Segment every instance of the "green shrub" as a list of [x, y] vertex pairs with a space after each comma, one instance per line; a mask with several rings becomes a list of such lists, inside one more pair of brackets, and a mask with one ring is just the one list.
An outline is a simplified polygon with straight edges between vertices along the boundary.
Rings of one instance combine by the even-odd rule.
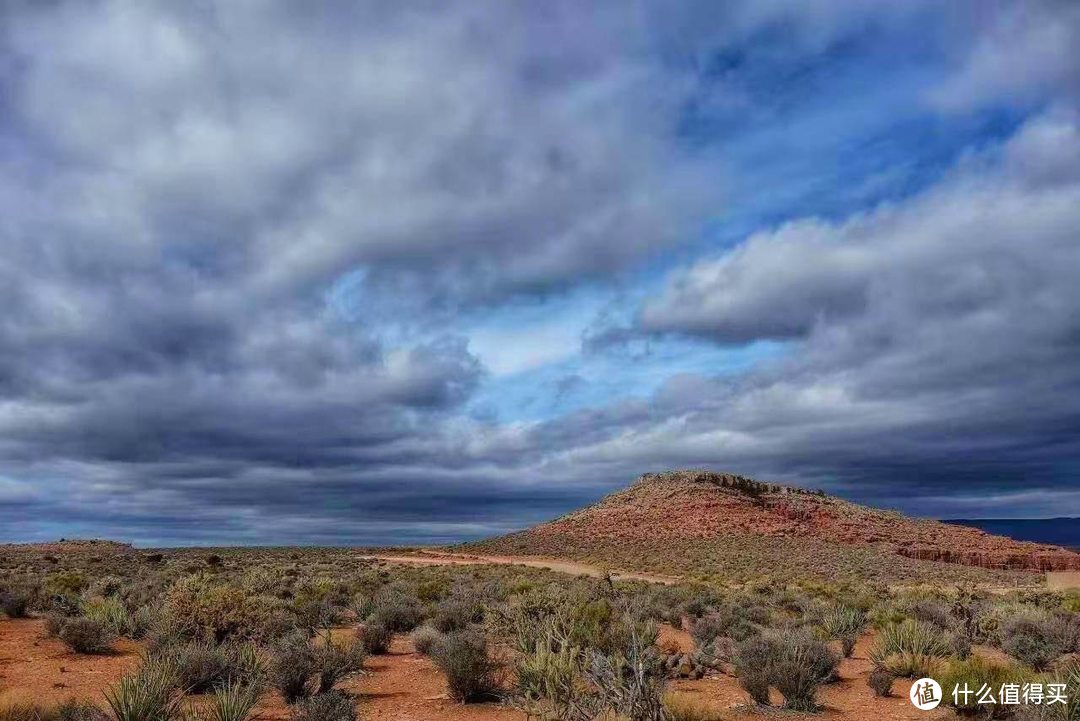
[[177, 686], [192, 694], [208, 693], [219, 687], [233, 685], [256, 686], [261, 682], [263, 674], [260, 661], [254, 647], [248, 644], [226, 644], [218, 645], [199, 641], [186, 643], [165, 649], [160, 655], [174, 668]]
[[816, 625], [827, 639], [841, 641], [844, 658], [851, 656], [858, 637], [867, 626], [868, 620], [864, 611], [838, 605], [824, 608], [817, 614]]
[[[1009, 683], [1021, 684], [1032, 676], [1016, 666], [997, 663], [978, 656], [973, 656], [967, 660], [950, 662], [937, 678], [942, 688], [942, 703], [951, 707], [963, 715], [972, 715], [976, 713], [985, 713], [992, 718], [997, 718], [1008, 714], [1012, 709], [1000, 703], [999, 695], [1002, 684]], [[995, 703], [980, 703], [978, 693], [985, 684], [992, 690]], [[968, 696], [962, 693], [954, 695], [954, 689], [966, 689], [971, 692]]]
[[230, 639], [255, 637], [262, 621], [259, 607], [242, 589], [216, 583], [204, 575], [187, 577], [173, 585], [165, 595], [163, 612], [187, 638], [222, 643]]
[[356, 633], [358, 639], [364, 650], [371, 655], [381, 655], [386, 653], [389, 649], [393, 634], [384, 624], [373, 622], [363, 624], [359, 627]]
[[27, 702], [5, 704], [0, 701], [0, 721], [109, 721], [108, 715], [93, 703], [68, 700], [55, 707], [44, 707], [35, 703]]
[[107, 713], [95, 704], [87, 701], [78, 701], [69, 699], [60, 704], [55, 710], [56, 716], [56, 721], [109, 721]]
[[422, 582], [417, 587], [417, 598], [423, 602], [428, 603], [440, 601], [448, 595], [450, 591], [450, 583], [445, 579], [435, 579]]
[[118, 636], [129, 636], [131, 628], [131, 618], [126, 608], [120, 600], [112, 596], [108, 597], [97, 597], [86, 600], [82, 605], [82, 615], [93, 620], [98, 621], [106, 625]]
[[574, 710], [585, 708], [587, 704], [586, 690], [579, 680], [583, 672], [583, 657], [579, 648], [560, 642], [549, 623], [540, 629], [532, 647], [528, 652], [519, 654], [515, 667], [518, 704], [529, 718], [549, 718], [558, 719], [571, 718]]
[[816, 708], [815, 696], [817, 688], [833, 678], [839, 660], [825, 643], [805, 629], [770, 631], [743, 641], [737, 648], [735, 662], [740, 681], [756, 703], [768, 704], [768, 687], [775, 686], [784, 698], [786, 708], [803, 711], [810, 711]]
[[183, 695], [175, 689], [175, 678], [170, 667], [165, 664], [151, 663], [145, 665], [134, 675], [125, 677], [116, 685], [105, 692], [106, 699], [116, 721], [172, 721], [180, 717], [183, 700]]
[[270, 669], [270, 681], [274, 688], [278, 690], [287, 703], [293, 703], [312, 694], [313, 678], [319, 669], [318, 658], [306, 634], [297, 632], [277, 641], [273, 650], [273, 658]]
[[212, 701], [207, 711], [199, 717], [199, 721], [245, 721], [257, 703], [260, 694], [257, 686], [248, 685], [232, 681], [228, 681], [214, 691]]
[[897, 676], [915, 678], [929, 676], [940, 666], [941, 660], [949, 655], [951, 651], [948, 640], [941, 629], [929, 623], [909, 619], [898, 624], [891, 624], [882, 631], [875, 646], [870, 650], [869, 657], [876, 667], [886, 670]]
[[439, 604], [431, 621], [433, 627], [443, 634], [466, 629], [472, 624], [483, 620], [483, 606], [476, 601], [471, 599], [457, 597], [448, 599]]
[[1029, 616], [1010, 619], [1005, 625], [1002, 631], [1002, 650], [1027, 665], [1037, 670], [1045, 670], [1057, 658], [1066, 652], [1067, 625], [1064, 621], [1056, 617], [1042, 617]]
[[87, 587], [87, 583], [83, 575], [77, 571], [61, 571], [50, 576], [46, 581], [46, 585], [50, 592], [56, 595], [73, 596], [77, 596]]
[[487, 700], [496, 697], [499, 688], [496, 676], [498, 664], [489, 657], [484, 636], [468, 631], [462, 631], [448, 634], [431, 649], [431, 658], [446, 677], [449, 695], [454, 699], [464, 703]]
[[357, 639], [347, 645], [334, 643], [328, 635], [324, 643], [316, 648], [316, 662], [318, 669], [318, 693], [328, 692], [340, 681], [362, 671], [366, 653], [362, 643]]
[[425, 655], [429, 655], [433, 646], [443, 638], [443, 634], [431, 626], [421, 626], [414, 631], [411, 636], [414, 647], [418, 653]]
[[383, 626], [392, 633], [403, 633], [411, 631], [419, 625], [423, 618], [423, 611], [418, 600], [407, 596], [399, 592], [387, 592], [376, 599], [375, 605], [371, 618], [374, 623]]
[[354, 721], [356, 717], [356, 700], [342, 691], [331, 691], [313, 696], [302, 701], [293, 707], [290, 717], [291, 721]]
[[756, 635], [743, 640], [737, 645], [733, 661], [740, 685], [747, 692], [754, 703], [767, 706], [770, 702], [769, 691], [771, 680], [771, 664], [775, 654], [775, 644], [771, 639], [763, 635]]
[[663, 695], [666, 682], [664, 668], [656, 648], [656, 626], [642, 623], [631, 614], [624, 613], [614, 621], [625, 630], [626, 644], [610, 656], [595, 650], [588, 651], [588, 663], [585, 668], [585, 676], [596, 692], [595, 701], [585, 708], [592, 714], [587, 717], [639, 719], [643, 721], [664, 719]]
[[93, 654], [104, 653], [110, 650], [111, 645], [116, 639], [116, 634], [108, 623], [90, 618], [76, 617], [65, 621], [60, 628], [58, 634], [59, 639], [73, 651], [84, 654]]
[[0, 589], [0, 610], [8, 617], [12, 619], [25, 618], [33, 598], [32, 594], [28, 591], [24, 589], [10, 588]]
[[707, 646], [718, 638], [730, 638], [736, 641], [742, 641], [759, 633], [762, 627], [768, 625], [772, 618], [769, 610], [755, 603], [724, 603], [694, 622], [691, 631], [692, 637], [698, 647]]
[[882, 668], [876, 668], [871, 671], [867, 678], [867, 684], [873, 691], [876, 697], [887, 697], [891, 695], [891, 689], [896, 677], [894, 674]]

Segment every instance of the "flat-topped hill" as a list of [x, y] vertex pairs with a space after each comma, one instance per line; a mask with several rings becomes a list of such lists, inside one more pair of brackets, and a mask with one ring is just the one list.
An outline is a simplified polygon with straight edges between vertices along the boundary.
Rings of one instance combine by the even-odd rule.
[[988, 534], [974, 528], [906, 517], [900, 513], [871, 508], [820, 493], [763, 482], [733, 474], [694, 470], [642, 475], [631, 487], [608, 496], [598, 503], [523, 531], [469, 546], [478, 550], [515, 555], [569, 556], [655, 571], [680, 569], [685, 573], [750, 577], [784, 569], [791, 575], [856, 575], [917, 581], [928, 576], [960, 582], [986, 580], [996, 574], [999, 581], [1038, 571], [1080, 569], [1080, 554], [1059, 547], [1025, 542]]

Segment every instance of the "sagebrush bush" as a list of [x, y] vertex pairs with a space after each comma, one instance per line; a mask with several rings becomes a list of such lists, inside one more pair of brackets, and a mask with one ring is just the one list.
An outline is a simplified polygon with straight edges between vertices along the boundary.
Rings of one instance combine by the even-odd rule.
[[441, 602], [437, 607], [431, 621], [432, 626], [440, 632], [447, 633], [466, 629], [472, 624], [483, 621], [483, 606], [475, 600], [470, 598], [452, 597]]
[[417, 627], [423, 621], [423, 610], [420, 603], [417, 599], [396, 591], [386, 591], [376, 599], [374, 609], [371, 615], [372, 622], [383, 626], [393, 633], [407, 633]]
[[317, 646], [315, 653], [318, 677], [317, 692], [322, 693], [330, 691], [340, 681], [362, 671], [365, 658], [367, 654], [362, 643], [357, 638], [346, 644], [333, 642], [328, 635], [323, 644]]
[[103, 621], [82, 617], [67, 619], [58, 630], [58, 638], [73, 651], [84, 654], [98, 654], [107, 652], [111, 649], [111, 645], [116, 639], [116, 633], [109, 624]]
[[730, 602], [722, 604], [695, 621], [691, 629], [691, 634], [697, 646], [704, 647], [719, 638], [729, 638], [735, 641], [741, 641], [757, 634], [761, 628], [769, 624], [771, 617], [770, 611], [757, 603], [749, 602], [744, 605]]
[[757, 703], [768, 703], [768, 686], [774, 686], [784, 698], [785, 707], [793, 710], [810, 711], [816, 708], [815, 694], [819, 686], [832, 679], [839, 660], [825, 643], [805, 629], [783, 631], [770, 631], [745, 641], [738, 647], [736, 665], [740, 678], [746, 677], [748, 682], [743, 685]]
[[92, 703], [72, 700], [68, 700], [57, 706], [47, 707], [31, 702], [16, 702], [12, 703], [0, 702], [0, 721], [109, 721], [107, 714], [97, 706]]
[[739, 682], [754, 703], [766, 706], [770, 704], [769, 689], [772, 681], [770, 665], [775, 654], [773, 641], [761, 634], [745, 639], [737, 644], [733, 660]]
[[[955, 709], [963, 715], [985, 714], [992, 719], [1007, 715], [1015, 709], [1000, 703], [999, 690], [1004, 683], [1012, 683], [1021, 684], [1031, 678], [1030, 674], [1014, 665], [1004, 665], [975, 655], [966, 660], [950, 662], [936, 678], [942, 688], [943, 699], [942, 703]], [[978, 691], [986, 684], [993, 692], [995, 703], [980, 702]], [[954, 697], [953, 690], [957, 687], [971, 691], [970, 695], [958, 694]]]
[[422, 655], [429, 655], [433, 646], [443, 638], [443, 634], [434, 628], [426, 625], [418, 628], [412, 633], [411, 637], [415, 650]]
[[239, 644], [235, 643], [216, 645], [206, 641], [195, 641], [171, 647], [159, 653], [174, 669], [177, 687], [197, 694], [208, 693], [219, 687], [231, 685], [258, 686], [262, 680], [263, 671], [256, 650], [249, 644]]
[[357, 629], [356, 636], [365, 651], [371, 655], [382, 655], [388, 651], [393, 635], [391, 631], [383, 624], [376, 622], [369, 622], [362, 625]]
[[867, 684], [873, 691], [876, 696], [881, 697], [887, 697], [891, 695], [891, 689], [896, 677], [892, 672], [882, 668], [876, 668], [871, 671], [867, 678]]
[[900, 677], [917, 677], [932, 676], [943, 659], [950, 655], [951, 650], [948, 638], [940, 628], [930, 623], [908, 619], [898, 624], [890, 624], [883, 629], [875, 645], [870, 651], [869, 656], [875, 667], [884, 669]]
[[356, 699], [343, 692], [337, 690], [318, 694], [298, 703], [292, 708], [290, 717], [291, 721], [354, 721], [356, 717]]
[[241, 633], [248, 624], [247, 600], [241, 590], [213, 584], [207, 577], [191, 576], [176, 583], [168, 592], [165, 599], [165, 611], [178, 627], [183, 629], [195, 638], [219, 643], [234, 635]]
[[431, 649], [431, 658], [446, 677], [449, 695], [456, 700], [464, 703], [487, 700], [496, 696], [499, 688], [496, 676], [498, 665], [488, 654], [485, 638], [480, 634], [468, 631], [460, 631], [446, 635]]
[[1027, 665], [1037, 670], [1045, 670], [1057, 658], [1066, 652], [1068, 630], [1066, 621], [1054, 616], [1043, 617], [1022, 616], [1010, 620], [1003, 626], [1001, 647], [1007, 653]]
[[314, 677], [318, 670], [318, 659], [307, 635], [301, 632], [297, 632], [279, 640], [274, 646], [269, 678], [271, 684], [282, 696], [290, 704], [313, 694]]
[[17, 619], [26, 617], [33, 598], [32, 593], [25, 589], [13, 588], [0, 589], [0, 609], [8, 618]]

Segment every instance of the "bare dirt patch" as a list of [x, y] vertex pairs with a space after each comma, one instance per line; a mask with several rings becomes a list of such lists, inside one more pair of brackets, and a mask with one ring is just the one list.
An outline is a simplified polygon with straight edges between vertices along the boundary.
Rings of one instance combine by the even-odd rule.
[[664, 584], [674, 584], [683, 580], [676, 576], [609, 569], [596, 565], [550, 558], [467, 554], [463, 554], [431, 550], [424, 550], [414, 555], [397, 555], [367, 554], [358, 556], [363, 559], [411, 565], [515, 565], [542, 569], [572, 575], [599, 578], [609, 577], [613, 580], [636, 580]]
[[16, 620], [0, 620], [0, 703], [30, 700], [47, 705], [71, 699], [89, 700], [100, 704], [104, 703], [103, 689], [139, 664], [140, 647], [133, 642], [121, 640], [114, 644], [115, 653], [107, 655], [82, 655], [71, 652], [60, 641], [47, 637], [44, 630], [44, 621], [40, 619], [20, 619]]

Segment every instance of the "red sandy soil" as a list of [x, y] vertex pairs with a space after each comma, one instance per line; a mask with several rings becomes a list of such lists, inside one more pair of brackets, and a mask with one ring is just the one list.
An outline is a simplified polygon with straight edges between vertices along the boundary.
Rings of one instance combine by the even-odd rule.
[[[73, 654], [57, 640], [46, 638], [43, 619], [0, 620], [0, 707], [14, 702], [31, 701], [48, 706], [70, 699], [90, 700], [104, 706], [103, 690], [138, 665], [140, 647], [124, 640], [116, 644], [117, 653], [110, 655], [94, 656]], [[430, 660], [416, 653], [407, 636], [394, 639], [390, 654], [369, 658], [365, 664], [367, 673], [344, 683], [340, 687], [358, 694], [362, 718], [396, 721], [524, 721], [524, 714], [498, 704], [458, 704], [447, 697], [443, 677]], [[288, 708], [277, 693], [268, 693], [261, 701], [252, 717], [254, 721], [286, 721], [289, 717]], [[339, 629], [335, 636], [352, 634], [350, 629]], [[198, 704], [203, 700], [194, 696], [191, 703]]]
[[[0, 620], [0, 705], [24, 699], [50, 705], [72, 697], [103, 703], [102, 690], [138, 664], [138, 649], [135, 644], [120, 642], [115, 656], [81, 656], [70, 653], [57, 641], [44, 638], [43, 620]], [[447, 697], [444, 679], [429, 659], [416, 653], [407, 637], [396, 638], [388, 655], [368, 658], [365, 674], [343, 683], [342, 687], [359, 695], [361, 718], [385, 721], [526, 721], [523, 713], [499, 704], [460, 705]], [[866, 655], [874, 640], [872, 633], [859, 640], [853, 657], [840, 662], [839, 681], [823, 688], [818, 697], [824, 712], [806, 718], [864, 721], [923, 721], [954, 717], [945, 707], [928, 713], [916, 710], [907, 699], [911, 680], [896, 680], [891, 698], [876, 698], [865, 682], [872, 666]], [[675, 680], [669, 686], [670, 693], [692, 697], [731, 721], [746, 721], [760, 716], [747, 711], [747, 697], [732, 674], [715, 674], [699, 680]], [[253, 714], [253, 721], [288, 721], [288, 708], [275, 692], [265, 695]], [[665, 649], [691, 650], [692, 640], [686, 631], [662, 625], [659, 643]], [[979, 647], [975, 653], [998, 657], [1001, 652]], [[334, 631], [338, 637], [353, 633], [348, 628]]]
[[1080, 554], [1059, 547], [1018, 541], [988, 534], [975, 528], [909, 518], [898, 513], [869, 508], [821, 494], [759, 482], [741, 476], [703, 471], [679, 471], [644, 475], [632, 487], [604, 498], [601, 502], [523, 532], [477, 544], [484, 551], [518, 548], [586, 547], [599, 539], [630, 547], [642, 544], [660, 545], [689, 540], [750, 536], [815, 539], [832, 544], [866, 547], [912, 559], [947, 562], [992, 569], [1047, 571], [1080, 569]]
[[[839, 680], [822, 688], [818, 695], [818, 701], [823, 707], [822, 712], [804, 718], [831, 719], [850, 719], [856, 721], [923, 721], [955, 717], [954, 713], [943, 706], [929, 712], [917, 710], [909, 701], [908, 696], [912, 680], [899, 679], [894, 683], [891, 698], [877, 698], [865, 681], [873, 667], [866, 654], [873, 643], [873, 636], [865, 636], [859, 642], [852, 657], [842, 661], [838, 670]], [[714, 709], [722, 711], [724, 718], [752, 718], [746, 713], [747, 696], [733, 676], [719, 675], [699, 680], [676, 680], [669, 687], [672, 693], [684, 695], [697, 699]], [[773, 703], [780, 703], [782, 698], [773, 691]]]
[[0, 620], [0, 702], [32, 700], [46, 705], [57, 704], [68, 699], [87, 699], [104, 703], [103, 688], [139, 664], [139, 646], [123, 639], [114, 645], [116, 652], [109, 655], [92, 656], [76, 654], [70, 651], [58, 640], [46, 637], [43, 620], [37, 619]]

